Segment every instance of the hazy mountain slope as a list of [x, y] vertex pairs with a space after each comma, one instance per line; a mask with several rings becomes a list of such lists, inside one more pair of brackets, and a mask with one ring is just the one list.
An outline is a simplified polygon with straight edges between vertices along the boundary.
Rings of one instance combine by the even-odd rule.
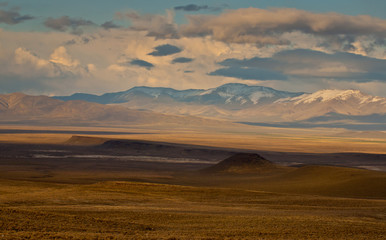
[[0, 95], [0, 113], [4, 114], [5, 112], [9, 115], [39, 115], [46, 112], [52, 111], [56, 107], [62, 102], [57, 100], [53, 100], [52, 98], [45, 96], [29, 96], [22, 93], [14, 93], [12, 94]]
[[14, 122], [22, 122], [59, 123], [64, 125], [82, 122], [86, 123], [99, 122], [105, 122], [127, 124], [169, 123], [182, 124], [190, 123], [191, 124], [203, 124], [208, 123], [208, 120], [192, 117], [169, 116], [167, 115], [145, 111], [132, 110], [122, 106], [113, 106], [76, 100], [66, 102], [45, 96], [31, 96], [20, 93], [14, 93], [12, 94], [0, 95], [0, 113], [1, 121]]

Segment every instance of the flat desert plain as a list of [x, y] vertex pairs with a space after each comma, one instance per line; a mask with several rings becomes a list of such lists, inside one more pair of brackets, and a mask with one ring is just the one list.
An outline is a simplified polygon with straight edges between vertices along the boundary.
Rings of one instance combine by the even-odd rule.
[[279, 131], [272, 129], [246, 127], [243, 134], [233, 134], [231, 127], [227, 132], [175, 130], [168, 133], [166, 128], [152, 131], [146, 129], [90, 128], [51, 128], [18, 126], [14, 127], [3, 127], [0, 137], [0, 239], [386, 239], [386, 166], [385, 142], [382, 138], [366, 135], [359, 139], [347, 133], [327, 132], [317, 135], [317, 130], [308, 130], [291, 138], [291, 130]]

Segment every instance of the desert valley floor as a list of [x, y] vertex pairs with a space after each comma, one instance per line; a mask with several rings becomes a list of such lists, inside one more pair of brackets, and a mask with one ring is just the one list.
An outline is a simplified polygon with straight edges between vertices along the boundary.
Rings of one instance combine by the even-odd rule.
[[[16, 128], [2, 128], [0, 148], [0, 239], [386, 239], [386, 154], [381, 151], [382, 141], [374, 141], [369, 153], [351, 152], [347, 143], [347, 151], [339, 153], [328, 151], [334, 144], [321, 144], [320, 151], [314, 151], [319, 144], [300, 139], [298, 149], [293, 146], [278, 152], [286, 142], [284, 137], [270, 148], [263, 144], [251, 149], [246, 137], [243, 146], [233, 144], [237, 139], [221, 139], [218, 144], [207, 145], [207, 141], [213, 141], [208, 133], [207, 139], [187, 134], [174, 140], [164, 138], [159, 134], [150, 135], [128, 130], [121, 135], [107, 131], [95, 132], [85, 129], [45, 131], [40, 128], [28, 129]], [[310, 151], [298, 151], [306, 146], [315, 147]], [[361, 145], [353, 140], [350, 148]]]

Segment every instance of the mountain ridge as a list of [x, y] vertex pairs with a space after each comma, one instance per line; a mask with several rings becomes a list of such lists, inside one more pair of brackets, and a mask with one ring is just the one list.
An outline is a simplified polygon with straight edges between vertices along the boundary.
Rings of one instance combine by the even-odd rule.
[[107, 105], [96, 103], [78, 100], [63, 101], [46, 96], [32, 96], [21, 93], [13, 93], [0, 95], [0, 122], [50, 124], [72, 125], [83, 124], [89, 125], [102, 123], [117, 124], [157, 124], [161, 123], [168, 124], [191, 124], [195, 125], [206, 124], [214, 124], [212, 120], [195, 117], [167, 115], [150, 111], [143, 111], [132, 109], [117, 105]]
[[[176, 117], [194, 117], [218, 120], [224, 120], [253, 125], [287, 127], [326, 127], [371, 130], [386, 130], [386, 98], [366, 94], [358, 90], [351, 89], [347, 90], [329, 89], [320, 90], [313, 93], [291, 92], [280, 91], [269, 87], [253, 86], [237, 83], [231, 83], [209, 89], [198, 89], [176, 90], [171, 88], [135, 87], [125, 91], [97, 95], [78, 93], [70, 96], [56, 97], [39, 96], [35, 98], [19, 93], [6, 97], [0, 98], [0, 110], [16, 104], [22, 97], [30, 100], [21, 104], [17, 110], [8, 111], [9, 114], [21, 114], [33, 108], [36, 113], [50, 111], [56, 116], [69, 114], [73, 111], [77, 112], [87, 120], [86, 112], [95, 117], [99, 116], [96, 120], [108, 119], [109, 114], [95, 113], [91, 109], [96, 108], [100, 109], [105, 108], [113, 115], [122, 117], [122, 112], [127, 110], [139, 112], [132, 115], [132, 119], [146, 112], [162, 114], [158, 119], [162, 119], [166, 115]], [[101, 106], [89, 105], [89, 110], [82, 111], [80, 105], [84, 105], [86, 101]], [[63, 102], [60, 109], [49, 99]], [[119, 110], [113, 110], [107, 107], [119, 107]], [[75, 105], [73, 101], [84, 101]], [[115, 117], [110, 117], [111, 121]]]
[[[274, 103], [282, 103], [295, 102], [296, 105], [303, 103], [324, 102], [335, 100], [340, 100], [345, 101], [351, 98], [360, 99], [359, 103], [381, 103], [386, 105], [386, 98], [370, 95], [354, 89], [324, 89], [312, 93], [280, 91], [269, 87], [243, 84], [239, 83], [228, 83], [215, 88], [205, 89], [195, 89], [177, 90], [172, 88], [160, 87], [137, 86], [125, 91], [106, 93], [98, 95], [83, 93], [76, 93], [69, 96], [55, 96], [51, 98], [65, 101], [74, 100], [81, 100], [106, 104], [117, 104], [129, 102], [136, 96], [145, 97], [155, 99], [170, 98], [176, 101], [190, 103], [197, 103], [209, 105], [237, 104], [244, 105], [262, 105]], [[258, 101], [262, 99], [266, 101]]]
[[[345, 120], [342, 116], [346, 116], [347, 121], [353, 121], [360, 122], [361, 117], [368, 116], [386, 115], [386, 98], [368, 95], [358, 90], [351, 89], [347, 90], [331, 89], [321, 90], [311, 93], [278, 91], [272, 88], [260, 86], [253, 86], [237, 83], [229, 83], [215, 88], [205, 89], [197, 89], [177, 90], [170, 88], [135, 87], [125, 91], [100, 95], [89, 95], [75, 94], [71, 96], [54, 98], [65, 100], [83, 98], [81, 99], [95, 101], [105, 104], [115, 104], [134, 109], [143, 109], [165, 114], [187, 115], [223, 119], [240, 122], [267, 122], [271, 123], [301, 121], [313, 120], [326, 116], [325, 121], [331, 122]], [[334, 120], [330, 113], [335, 113], [339, 116]], [[379, 123], [385, 123], [381, 118], [377, 117]]]
[[[57, 96], [52, 98], [66, 101], [71, 100], [84, 100], [88, 99], [99, 103], [107, 104], [122, 103], [130, 101], [130, 97], [136, 94], [148, 97], [155, 99], [159, 99], [161, 97], [169, 97], [175, 101], [184, 102], [198, 102], [202, 104], [227, 104], [238, 103], [242, 105], [246, 103], [253, 104], [257, 104], [260, 99], [273, 99], [269, 102], [285, 97], [290, 97], [302, 95], [303, 92], [296, 93], [276, 90], [272, 88], [260, 86], [250, 86], [245, 84], [235, 83], [228, 83], [215, 88], [207, 89], [195, 89], [177, 90], [172, 88], [139, 86], [123, 91], [112, 93], [107, 93], [100, 95], [77, 93], [70, 96]], [[261, 93], [260, 95], [255, 93]]]

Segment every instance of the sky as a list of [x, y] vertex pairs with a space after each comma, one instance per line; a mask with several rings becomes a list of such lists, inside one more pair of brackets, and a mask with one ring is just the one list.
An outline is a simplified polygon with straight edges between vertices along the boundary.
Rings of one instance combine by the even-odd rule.
[[168, 87], [178, 89], [207, 89], [230, 83], [266, 86], [281, 90], [297, 92], [313, 92], [325, 89], [357, 89], [369, 94], [386, 97], [386, 10], [386, 0], [329, 0], [321, 1], [299, 0], [212, 1], [160, 0], [65, 0], [13, 0], [0, 2], [0, 93], [22, 92], [35, 95], [67, 95], [79, 92], [97, 94], [127, 90], [135, 86]]

